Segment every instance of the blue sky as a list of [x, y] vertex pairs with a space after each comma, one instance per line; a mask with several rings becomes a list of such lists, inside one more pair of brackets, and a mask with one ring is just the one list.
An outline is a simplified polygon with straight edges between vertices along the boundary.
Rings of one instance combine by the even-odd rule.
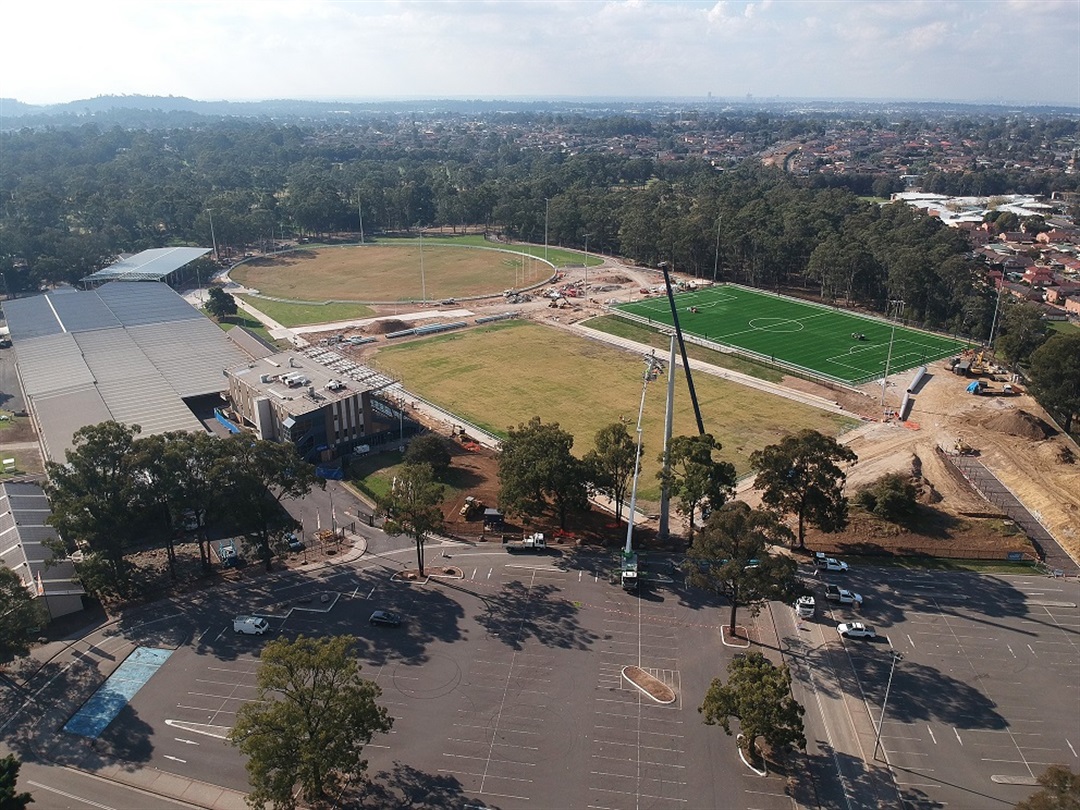
[[707, 97], [729, 99], [785, 97], [973, 101], [1080, 106], [1080, 0], [773, 0], [706, 2], [667, 0], [578, 0], [459, 2], [348, 0], [84, 1], [18, 0], [0, 11], [5, 30], [0, 96], [31, 103], [52, 103], [110, 94], [176, 95], [205, 100], [289, 98], [358, 100], [384, 98]]

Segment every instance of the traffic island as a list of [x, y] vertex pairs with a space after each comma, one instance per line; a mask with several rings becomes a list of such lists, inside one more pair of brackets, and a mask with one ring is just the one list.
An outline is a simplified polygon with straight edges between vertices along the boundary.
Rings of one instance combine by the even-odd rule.
[[675, 701], [676, 695], [673, 689], [659, 679], [637, 666], [630, 665], [622, 668], [622, 674], [629, 682], [656, 702], [662, 704], [670, 704]]
[[737, 624], [733, 635], [727, 625], [722, 625], [721, 630], [722, 643], [726, 646], [737, 648], [748, 648], [750, 645], [750, 639], [749, 630], [745, 627]]
[[433, 579], [464, 579], [464, 574], [460, 568], [453, 566], [442, 566], [438, 567], [427, 567], [422, 574], [419, 569], [413, 568], [394, 573], [390, 581], [403, 582], [410, 584], [425, 584]]

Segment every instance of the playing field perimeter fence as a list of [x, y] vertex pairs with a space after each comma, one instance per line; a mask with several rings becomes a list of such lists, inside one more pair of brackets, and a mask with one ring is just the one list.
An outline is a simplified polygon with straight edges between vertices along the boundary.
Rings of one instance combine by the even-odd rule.
[[[796, 364], [718, 340], [704, 338], [693, 333], [683, 332], [684, 341], [711, 350], [743, 357], [770, 366], [789, 371], [798, 376], [823, 380], [850, 390], [858, 390], [858, 386], [879, 378], [879, 374], [871, 374], [851, 380], [847, 380], [821, 371]], [[664, 334], [674, 334], [674, 327], [664, 322], [651, 319], [610, 305], [607, 312], [637, 324], [656, 329]]]

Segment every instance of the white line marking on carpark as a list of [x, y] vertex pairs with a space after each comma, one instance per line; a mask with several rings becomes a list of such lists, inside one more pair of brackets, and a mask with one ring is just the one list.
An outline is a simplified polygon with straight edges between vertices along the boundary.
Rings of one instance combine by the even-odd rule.
[[907, 638], [911, 647], [914, 648], [916, 647], [910, 635], [911, 634], [907, 634]]
[[1032, 654], [1036, 657], [1038, 657], [1034, 650], [1029, 643], [1027, 645]]
[[489, 571], [487, 575], [487, 578], [490, 579], [493, 571], [493, 568], [489, 568]]
[[174, 756], [168, 755], [162, 755], [167, 759], [186, 764], [186, 760]]
[[195, 741], [182, 738], [174, 738], [175, 741], [181, 742], [185, 744], [194, 745], [199, 745], [199, 743]]
[[75, 800], [103, 810], [116, 810], [110, 806], [100, 803], [71, 794], [53, 787], [32, 781], [28, 781], [27, 784], [33, 787], [43, 789], [49, 791], [66, 798]]
[[930, 735], [935, 745], [937, 744], [936, 737], [933, 732], [931, 727], [927, 724], [927, 728]]
[[959, 734], [957, 729], [953, 726], [954, 733], [959, 743], [963, 746], [963, 742]]
[[1016, 653], [1012, 650], [1010, 645], [1006, 644], [1007, 648], [1014, 658], [1017, 658]]
[[1077, 753], [1075, 749], [1069, 740], [1066, 738], [1066, 742], [1068, 746], [1072, 752], [1074, 756], [1074, 757], [1078, 757]]
[[478, 568], [474, 568], [473, 572], [470, 578], [471, 579], [475, 579], [478, 571]]

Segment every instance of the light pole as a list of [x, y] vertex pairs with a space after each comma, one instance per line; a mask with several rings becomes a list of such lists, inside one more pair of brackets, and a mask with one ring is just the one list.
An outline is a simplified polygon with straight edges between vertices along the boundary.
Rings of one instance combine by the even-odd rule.
[[648, 383], [655, 379], [663, 370], [663, 363], [652, 354], [644, 356], [647, 365], [643, 377], [642, 391], [636, 428], [637, 441], [636, 445], [635, 466], [629, 512], [627, 533], [624, 554], [629, 556], [632, 552], [632, 536], [636, 503], [636, 497], [637, 487], [640, 470], [640, 460], [642, 453], [642, 424], [643, 412]]
[[873, 757], [876, 761], [882, 733], [882, 727], [887, 708], [888, 701], [894, 674], [897, 663], [903, 659], [903, 654], [894, 650], [892, 653], [892, 658], [889, 676], [882, 706], [881, 714], [877, 725], [875, 747]]
[[1000, 306], [1001, 296], [1004, 286], [1004, 276], [998, 288], [998, 293], [988, 341], [988, 345], [991, 350], [993, 349], [993, 342]]
[[589, 257], [588, 244], [591, 233], [584, 233], [585, 250], [584, 273], [584, 284], [583, 293], [586, 298], [588, 294], [588, 261]]
[[[895, 334], [896, 319], [900, 312], [904, 302], [901, 300], [889, 301], [889, 304], [895, 307], [895, 315], [892, 323], [890, 340], [888, 349], [884, 376], [882, 382], [881, 406], [884, 410], [887, 384], [891, 362], [891, 356], [893, 349]], [[888, 318], [888, 310], [886, 314]]]
[[419, 231], [420, 268], [422, 288], [422, 301], [426, 304], [426, 283], [425, 279], [423, 255], [422, 234], [422, 226], [418, 225]]
[[212, 215], [212, 209], [208, 208], [207, 211], [209, 218], [215, 262], [219, 260], [219, 256], [217, 247]]
[[550, 198], [545, 198], [545, 217], [544, 240], [544, 258], [546, 263], [548, 260], [548, 230]]
[[717, 224], [716, 243], [715, 248], [713, 282], [715, 283], [717, 279], [718, 271], [719, 250], [720, 244], [721, 231], [722, 215], [718, 215]]

